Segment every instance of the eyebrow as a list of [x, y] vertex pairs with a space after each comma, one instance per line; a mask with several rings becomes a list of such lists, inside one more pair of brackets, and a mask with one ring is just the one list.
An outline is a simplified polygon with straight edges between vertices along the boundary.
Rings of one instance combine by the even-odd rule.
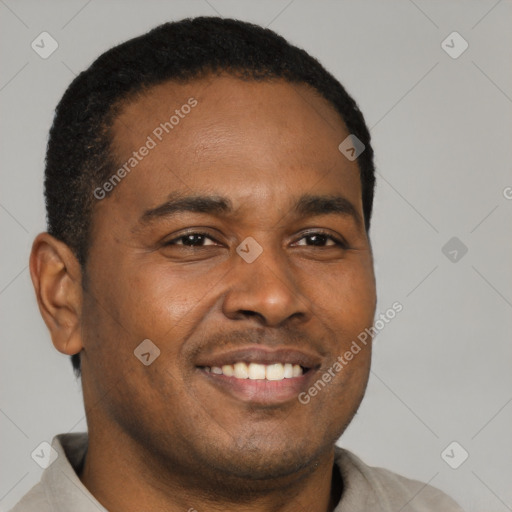
[[[145, 211], [139, 221], [145, 224], [157, 219], [171, 216], [184, 212], [204, 213], [215, 215], [226, 215], [234, 211], [232, 203], [228, 198], [220, 196], [185, 196], [178, 194], [171, 194], [164, 203], [154, 208]], [[298, 200], [293, 207], [293, 211], [300, 216], [314, 216], [330, 214], [335, 214], [350, 217], [355, 221], [358, 227], [362, 227], [362, 218], [353, 204], [343, 196], [303, 195]]]
[[143, 223], [148, 223], [156, 219], [164, 217], [168, 217], [178, 213], [187, 212], [214, 214], [218, 215], [223, 213], [227, 214], [233, 210], [232, 204], [230, 200], [226, 198], [218, 196], [190, 196], [172, 195], [167, 198], [166, 202], [152, 209], [146, 210], [139, 220]]
[[295, 206], [295, 211], [299, 214], [304, 216], [311, 215], [311, 216], [315, 215], [336, 214], [344, 216], [352, 217], [358, 227], [362, 227], [363, 224], [361, 216], [354, 205], [346, 198], [342, 196], [304, 195], [298, 201]]

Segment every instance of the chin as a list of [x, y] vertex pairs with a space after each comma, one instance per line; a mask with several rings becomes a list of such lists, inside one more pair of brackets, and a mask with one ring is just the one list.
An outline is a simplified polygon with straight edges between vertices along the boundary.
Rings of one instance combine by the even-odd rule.
[[261, 438], [249, 439], [244, 442], [240, 442], [220, 452], [216, 450], [208, 452], [209, 466], [228, 477], [256, 482], [261, 481], [284, 479], [290, 476], [309, 472], [304, 470], [309, 467], [313, 470], [314, 464], [321, 454], [334, 444], [334, 440], [327, 448], [322, 442], [322, 446], [317, 446], [308, 438], [294, 438], [290, 436], [288, 441], [274, 437], [275, 442], [271, 444], [264, 442]]

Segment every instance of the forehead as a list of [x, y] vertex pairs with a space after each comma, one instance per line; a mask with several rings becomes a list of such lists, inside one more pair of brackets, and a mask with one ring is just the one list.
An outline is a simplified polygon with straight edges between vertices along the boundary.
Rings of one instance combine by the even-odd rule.
[[243, 196], [254, 196], [265, 187], [271, 188], [276, 197], [285, 196], [290, 189], [302, 186], [305, 192], [322, 179], [325, 194], [336, 184], [360, 192], [359, 170], [357, 163], [348, 161], [338, 150], [338, 146], [349, 134], [340, 116], [329, 102], [305, 84], [291, 84], [282, 80], [243, 80], [231, 76], [223, 75], [206, 77], [186, 83], [166, 82], [150, 88], [129, 101], [121, 110], [113, 125], [113, 153], [119, 165], [128, 162], [140, 148], [150, 145], [151, 149], [136, 165], [115, 195], [123, 190], [123, 195], [130, 194], [134, 205], [138, 197], [153, 198], [156, 204], [161, 197], [172, 192], [198, 192], [209, 191], [220, 194], [231, 191]]
[[[201, 104], [203, 113], [217, 113], [231, 111], [232, 115], [249, 113], [254, 115], [259, 111], [267, 114], [276, 109], [280, 111], [289, 110], [289, 115], [305, 113], [305, 109], [314, 112], [332, 127], [344, 123], [331, 104], [313, 88], [304, 83], [291, 83], [283, 79], [274, 78], [262, 79], [244, 79], [224, 73], [216, 75], [210, 75], [184, 82], [178, 82], [171, 80], [146, 88], [124, 102], [118, 120], [128, 119], [134, 115], [149, 118], [153, 115], [165, 113], [166, 109], [171, 113], [191, 96], [195, 97]], [[244, 108], [243, 112], [238, 111], [239, 106]]]
[[[215, 146], [232, 144], [234, 150], [241, 144], [254, 146], [272, 141], [277, 134], [283, 150], [296, 149], [297, 145], [305, 141], [315, 142], [307, 148], [318, 153], [333, 149], [331, 144], [347, 133], [344, 123], [331, 104], [306, 84], [291, 84], [282, 80], [261, 81], [243, 80], [227, 75], [207, 77], [182, 84], [167, 82], [154, 86], [134, 98], [122, 108], [114, 123], [113, 130], [114, 147], [119, 153], [130, 152], [144, 141], [148, 135], [152, 135], [158, 145], [178, 150], [185, 142], [187, 148], [193, 146], [204, 151], [214, 150]], [[296, 157], [303, 159], [310, 151], [304, 151]], [[166, 123], [168, 130], [161, 126]], [[195, 103], [193, 109], [188, 106]]]

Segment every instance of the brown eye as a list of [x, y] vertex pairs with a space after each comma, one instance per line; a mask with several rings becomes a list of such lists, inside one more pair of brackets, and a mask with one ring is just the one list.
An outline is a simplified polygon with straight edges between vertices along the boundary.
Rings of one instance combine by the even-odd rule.
[[320, 247], [346, 247], [346, 245], [343, 241], [336, 238], [329, 234], [321, 232], [313, 232], [305, 235], [295, 244], [299, 246]]
[[328, 236], [321, 234], [315, 234], [313, 235], [308, 235], [304, 238], [306, 241], [306, 245], [320, 246], [324, 246], [328, 242], [332, 242], [332, 240], [330, 240]]
[[200, 247], [216, 245], [218, 244], [209, 236], [203, 233], [188, 233], [172, 240], [166, 243], [166, 245], [171, 245], [191, 247]]

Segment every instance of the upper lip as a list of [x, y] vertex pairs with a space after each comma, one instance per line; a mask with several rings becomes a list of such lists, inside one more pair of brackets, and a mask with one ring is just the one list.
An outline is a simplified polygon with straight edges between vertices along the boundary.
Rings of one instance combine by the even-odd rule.
[[221, 367], [225, 365], [231, 365], [239, 362], [263, 364], [268, 365], [278, 363], [284, 363], [297, 364], [308, 369], [318, 368], [321, 364], [321, 357], [316, 354], [294, 348], [287, 348], [283, 347], [278, 349], [267, 348], [260, 345], [257, 347], [247, 347], [212, 355], [201, 355], [196, 362], [196, 366], [205, 367]]

